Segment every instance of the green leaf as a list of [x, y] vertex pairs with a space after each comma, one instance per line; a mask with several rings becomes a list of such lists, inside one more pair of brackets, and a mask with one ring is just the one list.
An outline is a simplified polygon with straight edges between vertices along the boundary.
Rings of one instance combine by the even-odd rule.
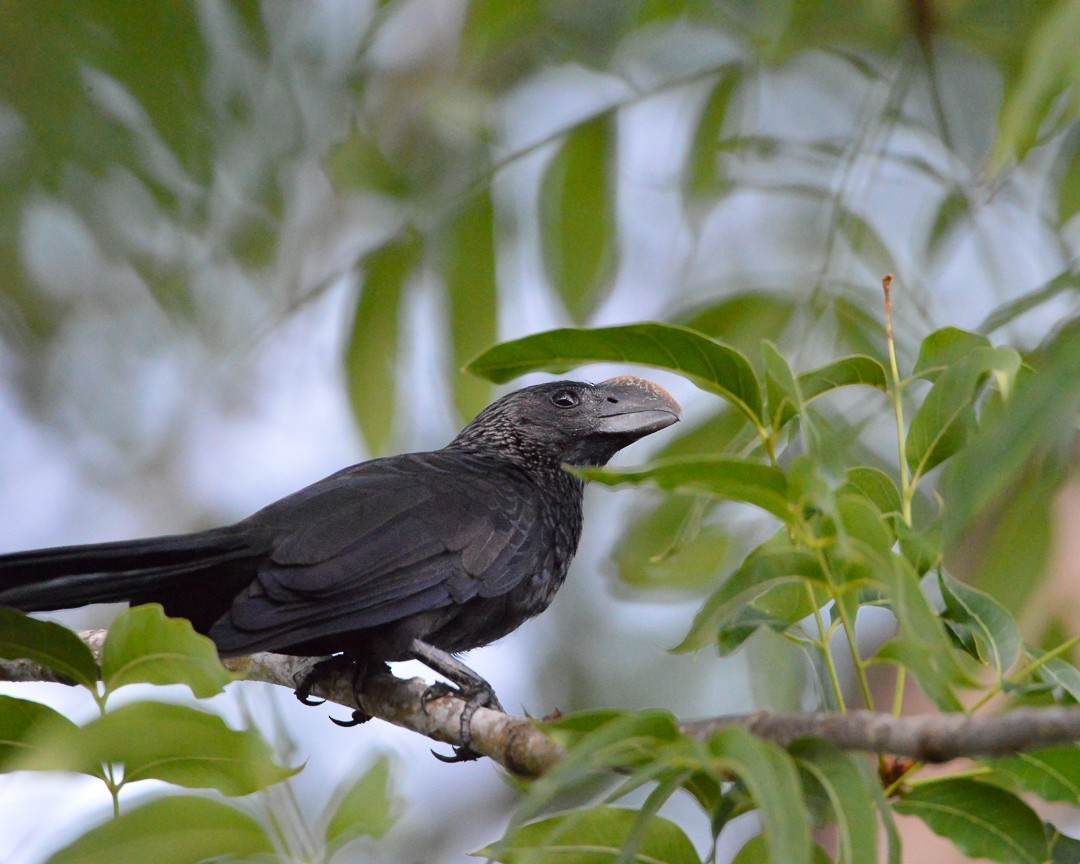
[[942, 200], [929, 233], [926, 251], [926, 258], [930, 259], [939, 254], [945, 242], [953, 237], [965, 227], [970, 218], [970, 209], [967, 196], [960, 191], [952, 190]]
[[753, 504], [787, 523], [793, 518], [787, 496], [787, 484], [782, 472], [770, 466], [716, 457], [676, 457], [637, 468], [615, 469], [587, 468], [574, 468], [571, 472], [583, 478], [609, 486], [646, 484], [670, 491], [689, 493], [707, 494], [716, 498]]
[[819, 563], [811, 553], [791, 547], [784, 535], [777, 535], [773, 540], [764, 544], [749, 555], [735, 572], [709, 597], [695, 616], [691, 629], [682, 642], [672, 649], [672, 653], [688, 653], [712, 645], [725, 630], [737, 624], [744, 608], [767, 592], [785, 584], [801, 584], [806, 580], [825, 582]]
[[1013, 667], [1020, 655], [1022, 644], [1018, 627], [1011, 614], [990, 596], [943, 573], [939, 573], [939, 584], [945, 604], [944, 619], [962, 628], [973, 637], [976, 649], [976, 657], [984, 663], [992, 665], [999, 680]]
[[982, 335], [952, 327], [945, 327], [932, 333], [921, 342], [919, 354], [912, 375], [934, 382], [943, 371], [966, 358], [969, 354], [978, 349], [992, 347], [989, 339]]
[[[1044, 681], [1070, 695], [1076, 702], [1080, 702], [1080, 670], [1061, 657], [1053, 657], [1040, 665], [1036, 674]], [[1041, 659], [1046, 653], [1030, 646], [1025, 646], [1025, 654], [1032, 660]]]
[[352, 332], [345, 354], [346, 379], [352, 408], [371, 453], [384, 454], [390, 446], [396, 409], [396, 369], [401, 301], [405, 285], [419, 263], [422, 247], [419, 236], [409, 231], [404, 237], [369, 254], [364, 261], [363, 276]]
[[791, 419], [802, 412], [803, 398], [794, 375], [786, 360], [776, 347], [769, 340], [762, 340], [763, 365], [765, 372], [768, 417], [773, 429], [778, 431]]
[[878, 828], [876, 809], [871, 789], [875, 779], [868, 775], [865, 760], [853, 754], [843, 752], [827, 742], [816, 740], [803, 740], [794, 743], [789, 749], [800, 769], [812, 778], [813, 783], [823, 791], [835, 816], [840, 863], [860, 864], [877, 860]]
[[1006, 90], [999, 117], [997, 141], [990, 162], [992, 170], [999, 171], [1011, 158], [1020, 159], [1038, 142], [1045, 121], [1053, 109], [1058, 126], [1076, 117], [1078, 102], [1076, 88], [1078, 73], [1074, 56], [1072, 36], [1080, 30], [1080, 3], [1065, 1], [1045, 5], [1035, 11], [1037, 23], [1025, 43], [1023, 65], [1014, 82]]
[[1017, 388], [999, 418], [984, 424], [942, 479], [942, 495], [949, 505], [945, 512], [946, 546], [951, 547], [958, 542], [976, 518], [982, 516], [986, 508], [1007, 491], [1035, 454], [1064, 447], [1074, 436], [1073, 425], [1080, 402], [1080, 325], [1073, 323], [1062, 330], [1049, 350], [1046, 365]]
[[678, 316], [677, 323], [711, 337], [720, 339], [743, 353], [753, 356], [763, 338], [779, 339], [788, 327], [795, 312], [796, 305], [790, 296], [764, 291], [754, 291], [734, 294], [704, 306], [696, 307]]
[[186, 796], [164, 798], [125, 813], [89, 831], [50, 858], [48, 864], [145, 864], [150, 849], [155, 864], [189, 864], [229, 856], [244, 858], [275, 851], [272, 842], [262, 827], [248, 816], [229, 806], [199, 797]]
[[[747, 842], [732, 861], [732, 864], [766, 864], [770, 861], [768, 848], [765, 837], [759, 834]], [[816, 843], [812, 851], [811, 864], [831, 864], [832, 860]]]
[[1025, 790], [1045, 800], [1066, 802], [1075, 805], [1080, 804], [1080, 747], [1069, 745], [1033, 752], [1024, 753], [1008, 758], [984, 760], [986, 765], [1005, 774]]
[[154, 702], [136, 702], [111, 711], [82, 727], [68, 726], [48, 729], [39, 740], [41, 744], [14, 765], [20, 769], [70, 771], [95, 774], [105, 762], [124, 765], [124, 784], [150, 779], [160, 780], [188, 788], [213, 789], [230, 796], [246, 795], [265, 788], [296, 773], [297, 769], [283, 768], [274, 761], [268, 745], [255, 730], [237, 731], [229, 728], [220, 717], [188, 706]]
[[328, 849], [331, 856], [348, 843], [360, 837], [381, 838], [392, 828], [397, 819], [395, 815], [396, 803], [389, 790], [390, 760], [384, 756], [379, 758], [360, 778], [336, 794], [337, 806], [327, 826], [325, 837]]
[[615, 196], [616, 192], [616, 129], [613, 115], [603, 114], [576, 127], [568, 135], [542, 178], [540, 196], [540, 229], [545, 271], [573, 319], [580, 322], [590, 315], [604, 295], [615, 273], [617, 254]]
[[1080, 209], [1080, 145], [1080, 139], [1075, 134], [1071, 136], [1073, 145], [1068, 153], [1067, 162], [1060, 170], [1059, 177], [1055, 185], [1058, 191], [1058, 215], [1059, 225], [1064, 226]]
[[598, 362], [624, 362], [669, 370], [685, 377], [703, 389], [726, 399], [737, 407], [757, 426], [761, 425], [761, 389], [752, 368], [744, 355], [730, 347], [686, 328], [654, 323], [642, 323], [611, 328], [552, 330], [494, 346], [473, 360], [467, 368], [470, 372], [500, 383], [531, 371], [565, 372], [581, 365]]
[[602, 806], [586, 810], [566, 813], [520, 827], [510, 833], [500, 842], [472, 854], [508, 864], [558, 860], [562, 864], [599, 864], [622, 861], [634, 864], [698, 864], [700, 860], [692, 844], [678, 825], [661, 817], [654, 817], [648, 821], [640, 847], [633, 856], [624, 859], [621, 854], [623, 846], [637, 825], [639, 815], [633, 810]]
[[808, 864], [811, 860], [810, 816], [806, 807], [794, 762], [789, 755], [774, 745], [757, 739], [744, 730], [730, 726], [710, 738], [708, 748], [719, 769], [735, 773], [746, 787], [759, 810], [771, 864]]
[[742, 79], [742, 70], [736, 67], [724, 70], [708, 96], [693, 136], [693, 143], [689, 153], [683, 181], [686, 199], [704, 201], [714, 206], [716, 198], [723, 186], [719, 169], [718, 146], [731, 98]]
[[901, 497], [894, 481], [884, 472], [878, 469], [866, 466], [857, 466], [846, 471], [846, 489], [863, 495], [872, 502], [881, 514], [887, 516], [901, 513], [902, 507]]
[[798, 382], [804, 403], [808, 403], [820, 396], [831, 391], [846, 386], [863, 385], [886, 391], [888, 386], [884, 367], [874, 358], [864, 355], [850, 355], [799, 376]]
[[161, 685], [180, 684], [188, 686], [197, 698], [207, 698], [220, 692], [233, 678], [221, 664], [212, 640], [196, 633], [187, 619], [167, 618], [159, 604], [144, 604], [133, 607], [120, 615], [111, 625], [102, 653], [102, 676], [106, 689], [110, 693], [127, 684], [146, 683]]
[[463, 368], [468, 360], [497, 339], [497, 322], [496, 235], [494, 206], [489, 191], [472, 198], [446, 227], [443, 239], [443, 265], [449, 311], [449, 322], [455, 372], [452, 381], [456, 407], [462, 418], [471, 419], [490, 401], [491, 387], [487, 382], [465, 374]]
[[[52, 735], [71, 731], [77, 728], [72, 721], [46, 705], [0, 694], [0, 771], [20, 770], [20, 763], [36, 755], [35, 748], [46, 746]], [[97, 777], [103, 776], [99, 765], [90, 774]]]
[[613, 547], [612, 553], [620, 582], [634, 589], [696, 592], [705, 590], [715, 582], [716, 574], [726, 559], [731, 545], [727, 530], [715, 524], [702, 524], [712, 504], [701, 496], [668, 495], [656, 505], [639, 512], [628, 521], [619, 540]]
[[982, 381], [991, 373], [1002, 375], [1010, 382], [1020, 366], [1020, 357], [1013, 349], [976, 348], [942, 373], [913, 417], [906, 439], [906, 453], [908, 465], [916, 479], [958, 451], [965, 445], [975, 428], [975, 418], [972, 406]]
[[0, 606], [0, 658], [12, 660], [24, 659], [45, 666], [58, 675], [68, 679], [96, 693], [98, 673], [97, 665], [90, 650], [71, 630], [56, 623], [34, 619], [15, 609]]
[[1005, 864], [1042, 864], [1049, 854], [1041, 820], [1023, 801], [1003, 789], [966, 779], [947, 779], [917, 786], [894, 806], [897, 812], [918, 817], [934, 832], [948, 839], [963, 853], [974, 858], [985, 858]]
[[882, 555], [888, 555], [897, 538], [891, 528], [891, 520], [887, 520], [867, 497], [861, 494], [844, 492], [836, 495], [836, 508], [844, 534], [843, 542], [851, 538], [857, 539]]

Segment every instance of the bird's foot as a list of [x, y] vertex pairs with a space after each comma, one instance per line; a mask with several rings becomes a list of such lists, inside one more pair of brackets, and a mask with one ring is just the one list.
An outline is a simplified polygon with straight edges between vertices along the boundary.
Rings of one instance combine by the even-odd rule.
[[457, 689], [442, 682], [438, 682], [428, 687], [421, 698], [421, 705], [426, 713], [428, 703], [438, 698], [449, 695], [457, 696], [465, 701], [460, 720], [460, 731], [461, 745], [453, 747], [453, 755], [447, 757], [432, 750], [433, 755], [442, 762], [451, 763], [474, 761], [482, 756], [471, 748], [473, 738], [471, 728], [472, 719], [477, 709], [483, 707], [505, 713], [491, 686], [485, 681], [479, 678], [475, 684]]
[[[308, 670], [300, 681], [294, 694], [303, 705], [316, 706], [324, 703], [326, 699], [310, 699], [311, 690], [330, 673], [335, 673], [348, 669], [352, 671], [352, 686], [354, 699], [359, 707], [359, 695], [367, 671], [366, 666], [358, 663], [348, 655], [340, 654], [319, 661]], [[372, 716], [358, 708], [353, 711], [349, 720], [340, 720], [330, 717], [331, 722], [343, 727], [352, 727], [370, 720]]]

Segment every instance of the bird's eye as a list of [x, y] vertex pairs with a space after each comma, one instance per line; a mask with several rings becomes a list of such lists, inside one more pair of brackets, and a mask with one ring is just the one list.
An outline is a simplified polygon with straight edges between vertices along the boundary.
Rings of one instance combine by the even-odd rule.
[[561, 390], [554, 393], [551, 397], [551, 402], [559, 408], [571, 408], [580, 404], [581, 400], [579, 396], [574, 392], [570, 390]]

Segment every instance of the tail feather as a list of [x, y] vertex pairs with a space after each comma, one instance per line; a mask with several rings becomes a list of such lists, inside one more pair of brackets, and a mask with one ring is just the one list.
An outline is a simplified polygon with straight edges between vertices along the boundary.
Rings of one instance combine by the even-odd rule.
[[143, 602], [162, 592], [168, 594], [177, 581], [258, 554], [249, 537], [233, 529], [217, 529], [199, 533], [29, 551], [0, 556], [0, 604], [28, 611], [42, 611], [69, 608], [90, 603], [124, 601]]

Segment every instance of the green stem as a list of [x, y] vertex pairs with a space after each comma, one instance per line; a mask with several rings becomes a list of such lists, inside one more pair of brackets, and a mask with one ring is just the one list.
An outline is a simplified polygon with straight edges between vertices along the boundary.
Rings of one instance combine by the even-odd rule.
[[811, 585], [807, 580], [803, 582], [813, 608], [819, 636], [818, 647], [824, 658], [830, 681], [837, 703], [838, 712], [846, 713], [846, 706], [838, 674], [829, 647], [829, 638], [831, 634], [831, 630], [825, 626], [823, 618]]
[[892, 324], [890, 289], [892, 278], [890, 274], [883, 279], [883, 288], [885, 295], [886, 332], [891, 378], [890, 395], [893, 405], [896, 422], [901, 484], [902, 518], [909, 527], [912, 523], [911, 506], [914, 490], [906, 459], [905, 427], [903, 414], [902, 393], [902, 386], [898, 368]]
[[[853, 661], [866, 709], [871, 711], [875, 710], [867, 676], [865, 665], [859, 655], [856, 644], [854, 623], [841, 599], [842, 592], [837, 584], [828, 561], [821, 548], [815, 548], [815, 553], [818, 559], [819, 564], [829, 583], [830, 594], [836, 607]], [[826, 646], [826, 655], [831, 656], [828, 651]]]
[[901, 717], [903, 697], [906, 680], [906, 668], [902, 666], [897, 666], [897, 676], [895, 685], [892, 711], [893, 717]]

